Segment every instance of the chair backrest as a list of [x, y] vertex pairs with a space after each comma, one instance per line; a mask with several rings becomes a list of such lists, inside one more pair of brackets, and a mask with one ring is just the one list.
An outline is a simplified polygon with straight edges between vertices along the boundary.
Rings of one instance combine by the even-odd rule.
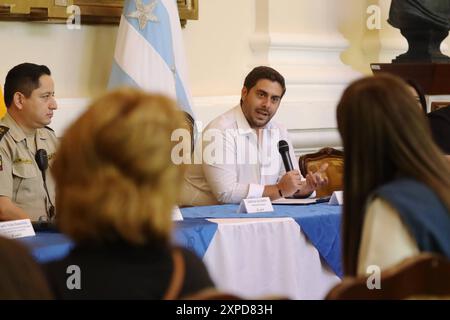
[[195, 121], [192, 116], [188, 113], [184, 111], [185, 119], [190, 135], [191, 153], [192, 154], [194, 150], [195, 131]]
[[343, 190], [343, 173], [344, 155], [342, 151], [329, 147], [325, 147], [315, 153], [302, 155], [299, 159], [299, 165], [301, 173], [305, 177], [308, 172], [316, 172], [324, 163], [328, 163], [328, 167], [326, 173], [328, 180], [328, 185], [320, 188], [316, 191], [317, 197], [322, 197], [331, 195], [334, 191]]
[[396, 265], [381, 272], [380, 283], [380, 289], [369, 289], [367, 283], [369, 277], [363, 276], [352, 278], [346, 278], [329, 292], [326, 299], [330, 300], [371, 299], [434, 299], [450, 299], [450, 261], [444, 257], [428, 253], [424, 253], [413, 257], [408, 258]]

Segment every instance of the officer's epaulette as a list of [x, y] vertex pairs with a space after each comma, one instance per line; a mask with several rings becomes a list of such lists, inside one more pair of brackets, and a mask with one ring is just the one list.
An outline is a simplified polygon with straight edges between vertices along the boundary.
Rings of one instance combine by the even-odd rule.
[[47, 126], [45, 126], [45, 128], [53, 132], [55, 131], [51, 128]]
[[5, 134], [9, 131], [9, 128], [5, 126], [0, 126], [0, 142], [1, 140]]

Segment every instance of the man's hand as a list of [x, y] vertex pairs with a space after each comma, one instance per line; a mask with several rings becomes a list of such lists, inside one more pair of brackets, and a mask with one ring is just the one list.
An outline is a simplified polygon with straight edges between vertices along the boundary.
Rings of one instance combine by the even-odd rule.
[[277, 185], [280, 190], [281, 190], [283, 197], [287, 197], [291, 196], [299, 190], [302, 186], [301, 180], [301, 176], [298, 170], [294, 170], [287, 172], [280, 180]]
[[4, 196], [0, 196], [0, 221], [6, 221], [24, 219], [29, 219], [29, 216], [20, 208], [13, 203], [8, 197]]
[[326, 175], [326, 171], [329, 165], [328, 163], [323, 163], [317, 172], [313, 173], [309, 171], [306, 177], [307, 186], [313, 190], [311, 192], [315, 190], [320, 187], [324, 186], [328, 184], [328, 179]]
[[328, 184], [328, 179], [326, 175], [326, 171], [329, 165], [328, 163], [323, 163], [319, 170], [314, 173], [310, 172], [306, 175], [306, 181], [302, 181], [302, 186], [294, 196], [301, 198], [307, 197], [314, 191], [319, 188]]

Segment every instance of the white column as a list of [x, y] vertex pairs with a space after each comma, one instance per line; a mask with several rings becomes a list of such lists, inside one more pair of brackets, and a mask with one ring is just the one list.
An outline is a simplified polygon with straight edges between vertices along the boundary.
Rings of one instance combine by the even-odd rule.
[[341, 55], [349, 46], [348, 42], [339, 31], [339, 25], [341, 21], [341, 14], [352, 1], [336, 1], [320, 0], [310, 1], [268, 0], [257, 0], [256, 5], [256, 20], [255, 33], [250, 39], [250, 43], [254, 56], [254, 63], [251, 67], [261, 64], [268, 65], [278, 70], [285, 76], [287, 84], [287, 92], [282, 105], [277, 115], [277, 119], [285, 124], [290, 131], [297, 153], [310, 152], [324, 146], [340, 147], [341, 143], [336, 129], [335, 114], [335, 108], [342, 91], [349, 82], [362, 75], [342, 62]]
[[408, 44], [406, 39], [401, 35], [400, 30], [393, 27], [387, 22], [389, 15], [391, 0], [380, 0], [379, 3], [382, 15], [382, 27], [379, 32], [380, 44], [379, 63], [389, 63], [399, 55], [407, 52], [408, 48]]

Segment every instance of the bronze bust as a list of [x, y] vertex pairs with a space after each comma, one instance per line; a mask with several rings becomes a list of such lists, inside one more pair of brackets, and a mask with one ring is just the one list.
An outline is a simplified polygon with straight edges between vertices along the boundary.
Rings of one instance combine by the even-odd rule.
[[409, 46], [409, 50], [395, 59], [393, 63], [427, 62], [432, 63], [450, 63], [450, 58], [440, 52], [440, 44], [448, 35], [450, 27], [450, 0], [392, 0], [390, 9], [388, 22], [394, 27], [400, 29], [402, 35], [407, 39]]

